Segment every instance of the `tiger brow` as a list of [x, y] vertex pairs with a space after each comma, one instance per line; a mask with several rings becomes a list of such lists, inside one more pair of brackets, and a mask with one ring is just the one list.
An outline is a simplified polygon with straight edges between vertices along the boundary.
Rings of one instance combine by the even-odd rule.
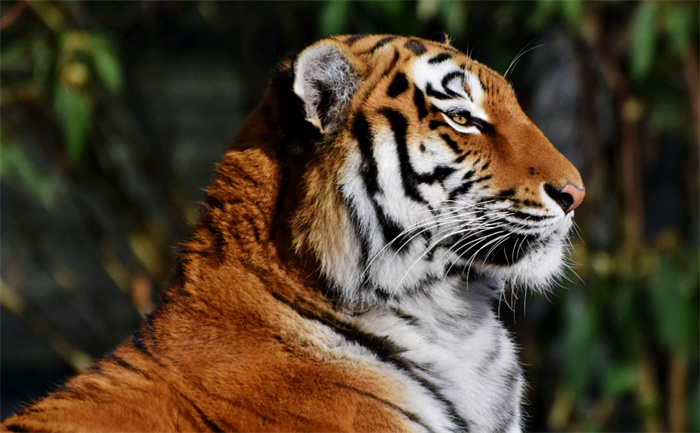
[[467, 71], [464, 68], [462, 71], [462, 87], [465, 91], [466, 94], [468, 98], [471, 102], [475, 102], [471, 94], [471, 88], [468, 84], [466, 78]]
[[465, 77], [462, 71], [452, 71], [444, 76], [441, 82], [443, 89], [449, 94], [453, 96], [461, 96], [448, 87], [449, 83], [455, 78], [461, 78], [462, 88], [464, 88], [465, 79], [463, 78]]
[[449, 59], [453, 56], [452, 55], [448, 53], [440, 53], [433, 57], [428, 60], [429, 65], [430, 64], [435, 64], [443, 62], [448, 59]]

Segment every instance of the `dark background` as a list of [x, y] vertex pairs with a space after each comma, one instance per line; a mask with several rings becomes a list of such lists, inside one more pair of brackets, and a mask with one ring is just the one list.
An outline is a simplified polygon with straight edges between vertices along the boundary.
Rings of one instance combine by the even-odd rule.
[[698, 255], [698, 2], [456, 2], [423, 0], [416, 2], [31, 2], [0, 2], [0, 186], [1, 414], [4, 418], [31, 398], [38, 398], [118, 344], [153, 306], [169, 272], [174, 245], [185, 237], [217, 160], [243, 119], [260, 98], [272, 68], [282, 58], [327, 35], [343, 33], [393, 33], [426, 37], [435, 31], [447, 30], [455, 46], [501, 73], [522, 53], [509, 77], [526, 112], [561, 151], [580, 169], [587, 187], [586, 201], [575, 213], [580, 235], [575, 238], [568, 277], [548, 296], [520, 294], [511, 311], [502, 306], [501, 315], [516, 335], [530, 386], [528, 396], [529, 431], [699, 431]]

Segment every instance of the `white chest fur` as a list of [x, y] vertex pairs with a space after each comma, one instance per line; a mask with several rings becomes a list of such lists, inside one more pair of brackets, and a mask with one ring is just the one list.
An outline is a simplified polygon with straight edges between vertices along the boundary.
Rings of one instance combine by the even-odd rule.
[[386, 305], [369, 310], [356, 317], [358, 326], [364, 330], [387, 338], [399, 348], [401, 360], [405, 360], [402, 377], [407, 390], [407, 409], [419, 416], [430, 430], [503, 431], [520, 431], [520, 406], [524, 384], [514, 345], [508, 334], [491, 309], [488, 286], [471, 282], [469, 286], [458, 288], [459, 280], [447, 279], [433, 284], [422, 293], [398, 301], [389, 299]]

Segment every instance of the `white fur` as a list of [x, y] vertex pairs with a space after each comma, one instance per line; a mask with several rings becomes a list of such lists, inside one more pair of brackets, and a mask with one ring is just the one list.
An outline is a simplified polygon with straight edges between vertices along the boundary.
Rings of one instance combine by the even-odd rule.
[[[488, 431], [510, 411], [506, 426], [512, 430], [520, 430], [520, 396], [523, 390], [524, 382], [517, 360], [514, 346], [507, 333], [484, 300], [478, 292], [478, 282], [471, 283], [471, 292], [464, 287], [465, 282], [457, 279], [452, 279], [429, 288], [432, 294], [429, 299], [406, 299], [391, 301], [389, 305], [420, 319], [419, 325], [409, 324], [392, 314], [386, 308], [375, 308], [357, 317], [357, 322], [361, 328], [378, 335], [386, 336], [407, 350], [402, 355], [416, 364], [430, 366], [430, 374], [418, 372], [440, 387], [442, 395], [453, 403], [462, 417], [468, 421], [473, 432]], [[512, 386], [506, 389], [503, 385], [506, 374], [516, 375]], [[497, 357], [490, 363], [487, 358], [495, 346], [501, 346]], [[412, 411], [420, 412], [421, 400], [416, 399], [408, 408]], [[444, 317], [452, 315], [461, 316], [464, 320], [445, 323]], [[418, 389], [422, 394], [429, 394], [425, 389]], [[412, 380], [402, 380], [405, 385]], [[444, 408], [437, 412], [444, 414]], [[439, 428], [433, 428], [437, 431], [445, 431]]]
[[[411, 372], [382, 364], [389, 376], [404, 387], [405, 398], [400, 404], [402, 408], [417, 415], [427, 429], [437, 432], [454, 430], [456, 426], [449, 416], [447, 406], [415, 377], [420, 377], [434, 386], [474, 431], [489, 431], [496, 427], [512, 432], [521, 430], [520, 405], [524, 384], [514, 345], [492, 310], [490, 303], [500, 298], [507, 287], [548, 285], [561, 270], [566, 237], [571, 225], [571, 214], [567, 215], [541, 190], [546, 209], [526, 209], [537, 221], [521, 220], [508, 213], [511, 204], [506, 201], [483, 201], [493, 193], [487, 182], [476, 185], [468, 192], [448, 201], [450, 194], [462, 184], [464, 174], [471, 169], [468, 158], [459, 166], [454, 165], [454, 154], [438, 135], [420, 137], [418, 141], [406, 143], [410, 162], [417, 174], [430, 174], [439, 166], [451, 166], [457, 170], [440, 182], [419, 184], [417, 188], [426, 204], [407, 198], [402, 181], [397, 144], [390, 126], [378, 115], [373, 118], [373, 157], [376, 162], [378, 191], [370, 197], [361, 174], [364, 162], [359, 147], [350, 150], [338, 178], [340, 193], [350, 208], [341, 210], [355, 225], [351, 237], [358, 235], [367, 241], [344, 241], [347, 251], [325, 257], [323, 271], [347, 303], [360, 312], [350, 317], [356, 326], [369, 333], [385, 337], [406, 351], [399, 354], [413, 366]], [[505, 224], [510, 232], [539, 235], [538, 245], [519, 261], [509, 266], [498, 266], [484, 263], [474, 255], [462, 257], [468, 245], [455, 244], [454, 249], [442, 242], [462, 235], [467, 231], [484, 233], [498, 224]], [[488, 121], [484, 108], [487, 98], [476, 75], [465, 72], [446, 86], [458, 95], [448, 100], [429, 99], [442, 112], [467, 109], [471, 116]], [[440, 79], [448, 73], [462, 70], [451, 60], [429, 65], [426, 56], [415, 60], [412, 79], [423, 92], [429, 84], [438, 91], [444, 91]], [[376, 210], [377, 205], [387, 217], [406, 230], [402, 240], [385, 239]], [[497, 246], [505, 236], [497, 233], [480, 246], [485, 254]], [[295, 82], [294, 91], [305, 101], [313, 99], [304, 83]], [[468, 134], [479, 133], [477, 128], [458, 125], [445, 115], [445, 119], [455, 130]], [[468, 272], [457, 276], [448, 272], [455, 266], [473, 271], [481, 278], [467, 281]], [[371, 363], [379, 363], [372, 354], [345, 349]], [[313, 66], [313, 62], [304, 63], [303, 58], [297, 64], [297, 71], [304, 71]], [[366, 262], [361, 257], [362, 245], [368, 248]], [[433, 236], [427, 241], [421, 234], [427, 231]], [[476, 210], [484, 211], [485, 217], [478, 217]], [[406, 315], [416, 318], [415, 323], [407, 320]]]

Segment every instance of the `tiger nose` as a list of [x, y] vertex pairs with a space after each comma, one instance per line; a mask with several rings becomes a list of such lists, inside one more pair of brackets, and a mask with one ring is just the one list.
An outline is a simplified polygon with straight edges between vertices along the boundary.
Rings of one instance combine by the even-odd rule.
[[550, 197], [563, 209], [565, 213], [569, 213], [578, 207], [583, 200], [585, 193], [585, 187], [579, 187], [568, 182], [563, 188], [557, 189], [548, 184], [545, 185], [545, 190]]

